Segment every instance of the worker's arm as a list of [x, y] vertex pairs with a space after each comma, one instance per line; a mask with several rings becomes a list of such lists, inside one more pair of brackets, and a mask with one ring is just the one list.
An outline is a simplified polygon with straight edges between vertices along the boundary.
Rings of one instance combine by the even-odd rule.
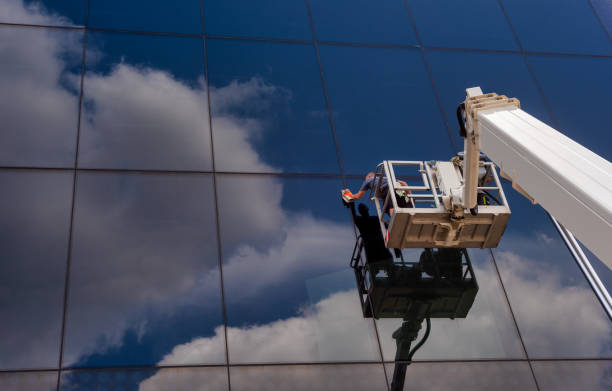
[[366, 192], [365, 190], [361, 190], [359, 191], [355, 194], [351, 193], [349, 189], [345, 189], [344, 191], [343, 189], [343, 194], [344, 194], [355, 200], [359, 200], [360, 199], [364, 196]]

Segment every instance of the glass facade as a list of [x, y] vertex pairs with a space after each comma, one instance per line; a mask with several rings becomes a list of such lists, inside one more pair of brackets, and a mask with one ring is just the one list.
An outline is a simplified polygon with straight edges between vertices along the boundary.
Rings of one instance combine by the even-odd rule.
[[[612, 3], [604, 0], [538, 1], [470, 0], [459, 3], [448, 0], [262, 0], [114, 1], [102, 0], [2, 0], [0, 4], [0, 243], [0, 390], [389, 390], [392, 386], [402, 319], [364, 318], [350, 259], [357, 232], [337, 193], [344, 187], [355, 190], [381, 160], [447, 160], [462, 148], [454, 113], [468, 86], [480, 85], [484, 91], [519, 97], [522, 108], [609, 160], [612, 156], [610, 105], [612, 98]], [[544, 210], [530, 203], [504, 183], [513, 214], [498, 249], [468, 251], [480, 289], [466, 319], [432, 319], [430, 337], [406, 367], [404, 390], [450, 389], [455, 390], [607, 390], [612, 388], [612, 324]], [[609, 288], [612, 274], [595, 256], [589, 256]], [[406, 259], [418, 259], [420, 251], [403, 251]]]

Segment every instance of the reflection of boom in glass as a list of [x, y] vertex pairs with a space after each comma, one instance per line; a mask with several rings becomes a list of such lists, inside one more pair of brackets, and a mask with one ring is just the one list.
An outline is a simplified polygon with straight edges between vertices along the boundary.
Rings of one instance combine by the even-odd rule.
[[[418, 260], [413, 262], [405, 261], [402, 253], [398, 251], [395, 258], [386, 247], [375, 216], [370, 216], [364, 204], [359, 205], [360, 215], [355, 214], [354, 203], [348, 204], [360, 233], [357, 239], [351, 259], [351, 266], [354, 270], [361, 305], [364, 317], [385, 318], [403, 318], [402, 325], [392, 334], [397, 346], [391, 391], [402, 390], [407, 367], [411, 362], [413, 355], [426, 341], [430, 332], [430, 318], [465, 318], [474, 301], [478, 288], [470, 260], [466, 250], [453, 248], [443, 249], [424, 249]], [[416, 339], [425, 319], [427, 328], [422, 339], [411, 348], [412, 344]]]

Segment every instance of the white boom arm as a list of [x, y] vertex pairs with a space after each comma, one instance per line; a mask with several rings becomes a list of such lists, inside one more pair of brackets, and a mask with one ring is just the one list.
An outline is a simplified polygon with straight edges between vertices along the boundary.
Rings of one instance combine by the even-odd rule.
[[476, 203], [479, 151], [483, 151], [501, 170], [501, 174], [512, 182], [514, 188], [530, 199], [534, 204], [538, 203], [570, 231], [612, 270], [612, 163], [596, 154], [520, 109], [520, 101], [493, 94], [483, 94], [479, 87], [466, 89], [465, 114], [466, 131], [465, 144], [463, 206], [472, 209]]

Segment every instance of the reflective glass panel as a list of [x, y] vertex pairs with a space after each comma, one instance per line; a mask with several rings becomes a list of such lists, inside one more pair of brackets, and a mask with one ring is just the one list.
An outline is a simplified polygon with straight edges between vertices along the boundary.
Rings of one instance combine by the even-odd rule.
[[0, 84], [2, 88], [0, 95], [0, 118], [2, 118], [2, 130], [0, 134], [0, 164], [15, 166], [39, 166], [70, 167], [74, 165], [78, 117], [78, 106], [82, 57], [82, 31], [72, 31], [25, 27], [0, 26]]
[[540, 391], [562, 391], [579, 390], [606, 391], [612, 389], [612, 362], [608, 361], [558, 361], [552, 362], [540, 361], [531, 362], [539, 387]]
[[313, 21], [318, 40], [325, 41], [373, 43], [415, 45], [417, 42], [404, 0], [386, 0], [374, 2], [366, 0], [346, 1], [309, 0], [310, 6], [313, 16]]
[[453, 136], [460, 150], [463, 150], [463, 140], [459, 135], [459, 126], [456, 118], [456, 110], [459, 104], [465, 100], [465, 89], [479, 85], [484, 93], [493, 92], [510, 97], [515, 97], [520, 100], [522, 109], [544, 122], [551, 124], [548, 113], [531, 75], [522, 56], [518, 54], [512, 54], [427, 50], [427, 55], [443, 104], [445, 113], [449, 121]]
[[581, 242], [579, 242], [584, 253], [593, 267], [599, 278], [602, 282], [608, 291], [608, 292], [612, 292], [612, 270], [595, 255]]
[[[423, 345], [415, 352], [414, 358], [418, 360], [441, 359], [482, 359], [505, 358], [524, 358], [524, 352], [495, 268], [492, 263], [489, 251], [475, 249], [468, 252], [479, 288], [474, 301], [465, 318], [432, 318], [430, 334]], [[396, 319], [389, 318], [377, 320], [378, 331], [382, 346], [384, 359], [392, 362], [395, 358], [399, 343], [404, 343], [402, 339], [394, 338], [396, 330], [401, 330], [403, 321], [412, 320], [408, 317]], [[404, 250], [404, 259], [410, 262], [418, 262], [423, 250], [411, 250]], [[412, 348], [423, 338], [426, 330], [426, 322], [422, 321], [418, 337], [410, 343]]]
[[280, 43], [220, 40], [207, 40], [208, 66], [210, 77], [212, 114], [216, 169], [221, 171], [290, 172], [315, 172], [338, 173], [339, 168], [314, 47], [310, 45], [300, 45]]
[[68, 371], [63, 373], [61, 378], [60, 391], [85, 390], [126, 390], [151, 391], [168, 390], [221, 391], [228, 390], [227, 368], [223, 367], [201, 367], [196, 368], [130, 369], [104, 370], [86, 371], [88, 370]]
[[590, 4], [591, 3], [604, 27], [607, 31], [609, 35], [612, 35], [612, 3], [607, 0], [590, 0]]
[[168, 32], [198, 34], [202, 33], [200, 0], [183, 0], [176, 2], [170, 2], [163, 0], [133, 0], [126, 2], [119, 0], [89, 0], [89, 27], [156, 32]]
[[[161, 365], [224, 363], [225, 357], [212, 181], [209, 175], [81, 173], [78, 177], [67, 322], [63, 361], [66, 366]], [[189, 342], [206, 337], [214, 338], [206, 349], [189, 349]]]
[[352, 174], [360, 174], [373, 171], [377, 164], [384, 160], [415, 160], [448, 159], [454, 152], [437, 103], [432, 88], [420, 51], [415, 49], [400, 49], [349, 47], [321, 45], [320, 49], [331, 106], [345, 171]]
[[248, 0], [203, 0], [204, 10], [205, 32], [210, 35], [254, 37], [263, 38], [279, 38], [303, 40], [312, 40], [312, 32], [309, 21], [306, 5], [303, 0], [260, 0], [256, 2]]
[[612, 97], [612, 58], [598, 58], [558, 56], [529, 56], [528, 59], [540, 83], [554, 115], [559, 124], [559, 131], [608, 160], [612, 162], [612, 123], [610, 119], [610, 104]]
[[612, 55], [612, 45], [601, 25], [597, 20], [593, 10], [585, 0], [573, 0], [560, 2], [555, 0], [542, 0], [538, 1], [522, 0], [501, 0], [524, 49], [528, 51], [587, 54]]
[[55, 372], [25, 372], [18, 373], [0, 373], [0, 388], [4, 391], [29, 391], [33, 390], [42, 391], [55, 391], [57, 387], [57, 378], [58, 374]]
[[0, 22], [40, 25], [58, 26], [75, 25], [81, 26], [85, 24], [85, 18], [86, 0], [3, 0], [0, 6]]
[[2, 257], [0, 264], [0, 333], [4, 337], [0, 347], [0, 369], [50, 368], [57, 367], [59, 356], [60, 334], [62, 317], [73, 178], [70, 172], [4, 171], [0, 173], [2, 188], [0, 195], [0, 253]]
[[[437, 390], [470, 391], [487, 391], [491, 390], [510, 391], [520, 390], [529, 391], [537, 390], [531, 371], [527, 362], [510, 362], [450, 363], [421, 363], [415, 362], [407, 367], [403, 391]], [[387, 375], [390, 385], [393, 379], [394, 364], [385, 364]]]
[[79, 166], [101, 168], [163, 169], [184, 170], [209, 170], [211, 166], [210, 138], [203, 56], [203, 43], [201, 39], [187, 37], [153, 36], [95, 32], [90, 32], [87, 42], [88, 49], [82, 113], [79, 158]]
[[[272, 176], [250, 176], [228, 175], [217, 178], [223, 253], [223, 274], [228, 323], [228, 340], [230, 363], [349, 361], [379, 360], [380, 356], [372, 320], [363, 318], [352, 269], [348, 266], [355, 239], [348, 211], [340, 204], [339, 193], [342, 183], [339, 179], [283, 178]], [[243, 194], [248, 194], [248, 201], [244, 202]], [[206, 347], [208, 340], [201, 343]]]
[[431, 1], [427, 0], [408, 0], [409, 5], [422, 41], [424, 46], [489, 49], [499, 49], [518, 50], [519, 48], [502, 11], [497, 1], [483, 0], [469, 0], [460, 2], [444, 0]]
[[493, 251], [506, 291], [529, 357], [533, 358], [612, 357], [612, 325], [575, 262], [547, 216], [540, 206], [534, 206], [525, 198], [512, 189], [506, 181], [505, 190], [512, 213], [507, 228], [498, 248]]
[[308, 391], [312, 390], [331, 391], [381, 391], [386, 390], [383, 368], [381, 364], [353, 364], [349, 365], [268, 366], [230, 367], [230, 378], [232, 390], [243, 391], [262, 391], [274, 389], [280, 391]]

